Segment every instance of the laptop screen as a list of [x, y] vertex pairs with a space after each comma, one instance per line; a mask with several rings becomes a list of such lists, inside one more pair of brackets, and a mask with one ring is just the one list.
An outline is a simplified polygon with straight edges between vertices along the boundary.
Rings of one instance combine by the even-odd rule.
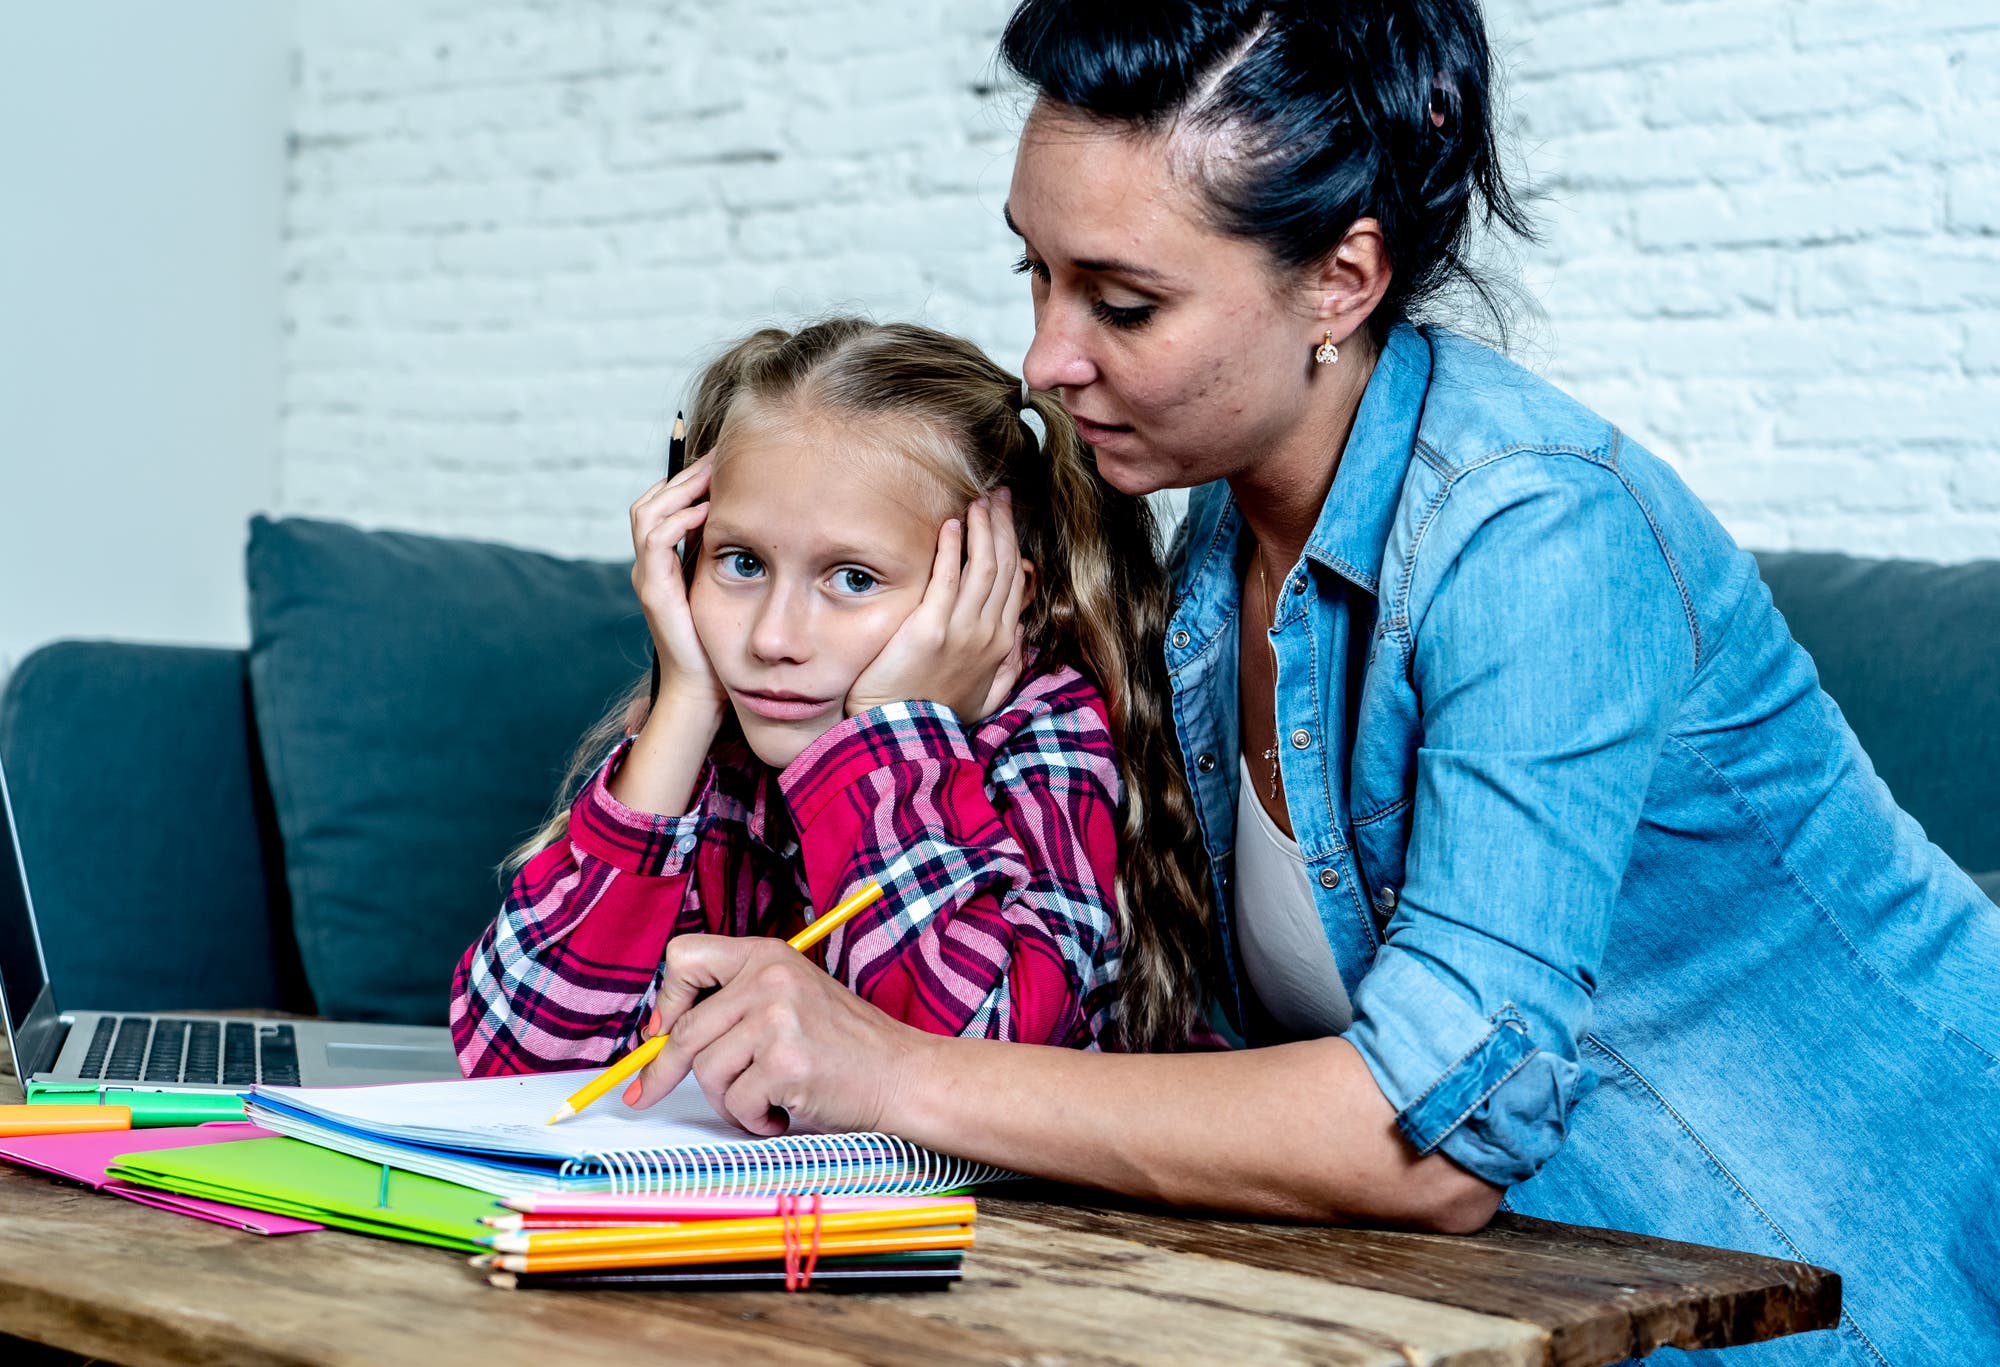
[[22, 1078], [49, 1064], [41, 1055], [58, 1036], [59, 1026], [28, 891], [25, 869], [4, 772], [0, 769], [0, 997], [4, 997], [6, 1023], [17, 1072]]

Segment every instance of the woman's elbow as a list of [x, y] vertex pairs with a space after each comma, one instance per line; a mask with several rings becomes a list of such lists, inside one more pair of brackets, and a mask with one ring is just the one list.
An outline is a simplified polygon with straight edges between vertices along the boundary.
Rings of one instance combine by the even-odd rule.
[[1496, 1213], [1504, 1196], [1504, 1191], [1445, 1159], [1445, 1166], [1426, 1173], [1411, 1194], [1410, 1224], [1427, 1232], [1460, 1235], [1474, 1234], [1485, 1228]]

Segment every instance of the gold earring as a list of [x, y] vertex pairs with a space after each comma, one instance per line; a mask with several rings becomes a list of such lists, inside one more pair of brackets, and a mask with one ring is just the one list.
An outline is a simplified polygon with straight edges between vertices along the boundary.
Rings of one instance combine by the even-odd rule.
[[1337, 361], [1339, 352], [1331, 331], [1327, 330], [1324, 335], [1324, 341], [1315, 349], [1314, 358], [1317, 364], [1332, 364]]

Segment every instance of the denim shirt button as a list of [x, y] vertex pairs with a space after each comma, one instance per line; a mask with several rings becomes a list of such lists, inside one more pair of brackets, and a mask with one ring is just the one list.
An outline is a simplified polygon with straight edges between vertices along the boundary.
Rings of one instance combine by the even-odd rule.
[[1328, 867], [1321, 870], [1318, 876], [1318, 880], [1321, 886], [1328, 889], [1334, 889], [1338, 887], [1341, 881], [1341, 876], [1337, 869]]
[[1384, 886], [1377, 890], [1374, 897], [1375, 904], [1381, 911], [1385, 913], [1394, 911], [1398, 903], [1398, 894], [1395, 888]]
[[1201, 773], [1209, 773], [1215, 769], [1217, 763], [1215, 755], [1211, 753], [1204, 753], [1197, 757], [1196, 766]]
[[1174, 632], [1171, 638], [1171, 643], [1175, 649], [1182, 649], [1188, 646], [1191, 639], [1190, 634], [1184, 629], [1179, 629]]
[[1306, 728], [1295, 729], [1291, 734], [1290, 740], [1293, 747], [1302, 750], [1310, 747], [1312, 739], [1311, 734]]
[[1307, 587], [1307, 577], [1303, 574], [1299, 574], [1291, 580], [1291, 591], [1295, 594], [1303, 594]]

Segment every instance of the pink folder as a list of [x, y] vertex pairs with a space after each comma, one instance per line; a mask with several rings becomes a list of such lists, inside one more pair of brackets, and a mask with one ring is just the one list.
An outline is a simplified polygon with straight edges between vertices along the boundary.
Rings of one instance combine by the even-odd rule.
[[315, 1223], [208, 1200], [148, 1189], [107, 1179], [107, 1167], [120, 1155], [240, 1140], [278, 1137], [272, 1132], [244, 1122], [218, 1122], [197, 1126], [0, 1138], [0, 1159], [65, 1178], [136, 1202], [258, 1234], [273, 1235], [313, 1231], [324, 1227]]

